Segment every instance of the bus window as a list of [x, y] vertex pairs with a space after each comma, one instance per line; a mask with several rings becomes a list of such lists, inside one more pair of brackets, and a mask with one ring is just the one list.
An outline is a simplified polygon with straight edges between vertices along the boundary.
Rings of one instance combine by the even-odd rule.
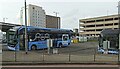
[[67, 40], [67, 36], [63, 36], [63, 40]]
[[66, 35], [63, 34], [63, 40], [65, 41], [69, 39], [69, 37], [66, 33]]
[[53, 39], [59, 38], [57, 36], [57, 35], [58, 34], [50, 34], [50, 38]]
[[45, 39], [49, 39], [50, 37], [48, 33], [45, 34]]
[[44, 40], [45, 40], [44, 34], [41, 34], [41, 38], [39, 39]]
[[33, 33], [29, 33], [28, 36], [28, 41], [34, 41], [35, 39], [35, 34]]
[[13, 48], [13, 45], [15, 47], [17, 43], [17, 39], [10, 39], [8, 44], [11, 44]]
[[41, 39], [41, 34], [40, 33], [36, 33], [35, 36], [36, 37], [32, 40], [35, 41], [40, 41]]
[[[8, 44], [11, 44], [15, 46], [17, 43], [17, 35], [13, 34], [16, 32], [12, 32], [10, 30], [7, 37], [8, 39]], [[11, 33], [11, 34], [10, 35], [10, 33]]]
[[62, 34], [58, 34], [58, 40], [61, 40], [62, 38]]
[[28, 41], [33, 41], [33, 39], [31, 35], [29, 35]]

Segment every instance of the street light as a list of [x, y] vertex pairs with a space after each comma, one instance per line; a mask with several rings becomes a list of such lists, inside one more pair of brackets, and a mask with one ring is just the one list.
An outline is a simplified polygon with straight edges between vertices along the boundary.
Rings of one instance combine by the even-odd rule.
[[[58, 20], [58, 18], [57, 19], [58, 27], [56, 28], [60, 29], [60, 24]], [[59, 13], [60, 12], [58, 12], [52, 12], [55, 13], [56, 16], [56, 18]]]
[[120, 61], [119, 57], [120, 59], [120, 0], [118, 3], [118, 22], [119, 34], [119, 41], [118, 45], [119, 43], [118, 55], [118, 63]]
[[55, 13], [55, 14], [57, 18], [57, 14], [59, 14], [59, 12], [52, 12]]
[[27, 55], [28, 51], [28, 47], [27, 34], [27, 20], [26, 7], [26, 0], [25, 1], [25, 52]]
[[20, 13], [20, 24], [23, 25], [24, 25], [23, 20], [23, 11], [24, 7], [22, 7]]
[[5, 23], [5, 20], [9, 18], [3, 18], [3, 22]]

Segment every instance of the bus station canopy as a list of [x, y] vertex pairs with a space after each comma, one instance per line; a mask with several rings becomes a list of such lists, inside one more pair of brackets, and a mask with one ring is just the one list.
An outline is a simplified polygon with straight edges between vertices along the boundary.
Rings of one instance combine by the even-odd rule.
[[10, 23], [0, 22], [0, 30], [4, 32], [5, 32], [11, 28], [12, 27], [16, 26], [20, 26], [22, 25], [14, 24]]

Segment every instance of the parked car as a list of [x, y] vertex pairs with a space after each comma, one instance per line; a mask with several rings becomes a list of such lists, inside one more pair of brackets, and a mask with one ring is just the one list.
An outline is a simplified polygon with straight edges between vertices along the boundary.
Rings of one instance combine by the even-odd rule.
[[108, 49], [108, 54], [118, 54], [118, 50], [114, 49]]
[[[107, 52], [108, 54], [118, 54], [119, 53], [117, 49], [108, 49]], [[101, 48], [97, 50], [99, 51], [97, 52], [101, 53], [105, 53], [106, 51], [103, 49]]]
[[104, 53], [104, 49], [100, 48], [98, 48], [98, 52], [100, 53]]

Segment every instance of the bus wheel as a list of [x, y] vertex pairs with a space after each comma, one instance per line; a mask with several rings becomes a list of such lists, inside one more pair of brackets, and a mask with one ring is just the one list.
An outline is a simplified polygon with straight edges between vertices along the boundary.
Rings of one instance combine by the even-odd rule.
[[61, 43], [60, 42], [59, 46], [61, 49], [63, 47]]
[[37, 49], [35, 45], [34, 44], [31, 48], [31, 50], [36, 50]]

